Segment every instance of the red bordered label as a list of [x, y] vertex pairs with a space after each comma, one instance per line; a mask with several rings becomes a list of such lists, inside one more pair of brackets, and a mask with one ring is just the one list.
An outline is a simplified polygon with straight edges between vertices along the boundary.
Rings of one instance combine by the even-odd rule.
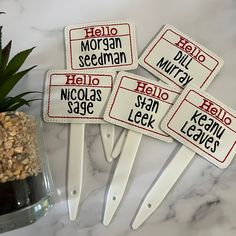
[[44, 104], [43, 114], [44, 120], [48, 122], [71, 123], [104, 123], [103, 116], [104, 111], [113, 86], [113, 81], [116, 73], [101, 73], [97, 72], [87, 73], [76, 73], [73, 71], [63, 70], [61, 71], [49, 71], [46, 78]]
[[236, 112], [227, 107], [205, 92], [192, 86], [188, 86], [181, 95], [164, 119], [162, 125], [163, 130], [182, 143], [217, 166], [223, 168], [228, 166], [235, 154], [236, 150], [235, 146], [236, 140]]
[[191, 83], [202, 89], [206, 89], [216, 75], [220, 70], [224, 63], [222, 59], [212, 52], [182, 33], [171, 25], [166, 25], [143, 53], [139, 60], [139, 64], [159, 78], [168, 84], [176, 86], [182, 89]]
[[122, 21], [113, 21], [96, 23], [84, 24], [72, 26], [67, 26], [65, 30], [66, 56], [67, 60], [67, 68], [73, 70], [78, 70], [80, 71], [92, 69], [108, 69], [114, 71], [129, 70], [137, 68], [138, 64], [137, 49], [136, 43], [135, 28], [134, 22], [130, 20], [126, 20]]
[[174, 89], [159, 83], [130, 73], [120, 72], [116, 78], [116, 82], [105, 112], [104, 119], [109, 122], [140, 133], [168, 142], [172, 141], [171, 137], [160, 129], [159, 125], [164, 116], [179, 94], [178, 90]]

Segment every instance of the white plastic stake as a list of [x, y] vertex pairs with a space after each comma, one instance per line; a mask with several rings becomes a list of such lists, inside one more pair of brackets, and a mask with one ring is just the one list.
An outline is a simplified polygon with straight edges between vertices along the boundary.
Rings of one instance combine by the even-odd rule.
[[84, 134], [85, 124], [72, 124], [70, 125], [69, 154], [68, 169], [67, 190], [67, 196], [68, 204], [69, 216], [70, 220], [74, 220], [76, 219], [80, 198], [82, 187], [83, 168], [84, 148]]
[[121, 130], [121, 133], [117, 140], [117, 141], [114, 146], [113, 149], [112, 153], [112, 157], [113, 159], [117, 158], [120, 154], [124, 144], [125, 140], [127, 136], [127, 131], [125, 128], [122, 132]]
[[104, 215], [103, 220], [103, 224], [108, 226], [119, 205], [121, 201], [126, 188], [129, 177], [140, 142], [142, 137], [142, 134], [132, 131], [128, 131], [127, 137], [126, 139], [120, 156], [114, 173], [112, 179], [108, 192]]
[[108, 162], [112, 162], [113, 158], [112, 157], [112, 151], [114, 143], [114, 125], [108, 124], [100, 124], [100, 129], [102, 141], [104, 149], [106, 159]]
[[181, 146], [180, 150], [177, 153], [166, 168], [162, 174], [154, 184], [147, 194], [142, 203], [133, 221], [131, 226], [134, 230], [144, 223], [149, 216], [157, 209], [164, 199], [176, 182], [186, 168], [193, 158], [195, 154], [195, 152], [185, 146]]

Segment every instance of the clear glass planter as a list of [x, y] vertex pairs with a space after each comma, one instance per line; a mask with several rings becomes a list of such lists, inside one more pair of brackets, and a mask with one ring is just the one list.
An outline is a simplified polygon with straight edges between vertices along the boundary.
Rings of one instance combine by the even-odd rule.
[[31, 224], [41, 217], [46, 214], [53, 204], [52, 181], [47, 158], [43, 146], [41, 129], [42, 131], [42, 124], [33, 117], [21, 112], [7, 112], [3, 113], [0, 113], [0, 233], [4, 232]]

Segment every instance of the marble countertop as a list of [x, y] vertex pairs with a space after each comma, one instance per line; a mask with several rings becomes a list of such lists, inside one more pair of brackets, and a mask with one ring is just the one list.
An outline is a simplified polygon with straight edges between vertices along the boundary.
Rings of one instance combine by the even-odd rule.
[[[141, 200], [169, 159], [180, 146], [175, 142], [169, 144], [143, 136], [131, 175], [128, 187], [120, 207], [110, 225], [106, 228], [101, 222], [107, 184], [115, 164], [110, 164], [105, 161], [98, 125], [86, 125], [85, 149], [84, 182], [82, 197], [78, 219], [73, 222], [69, 221], [65, 195], [65, 190], [68, 132], [68, 125], [60, 124], [48, 124], [44, 123], [44, 136], [52, 174], [55, 186], [55, 207], [44, 217], [32, 225], [17, 230], [2, 234], [6, 236], [53, 235], [62, 236], [66, 235], [95, 236], [134, 236], [145, 235], [186, 236], [236, 236], [236, 230], [236, 164], [234, 160], [227, 169], [223, 170], [217, 168], [201, 157], [197, 156], [161, 205], [141, 228], [135, 231], [130, 228], [130, 223]], [[224, 67], [207, 91], [236, 111], [236, 83], [235, 76], [236, 54], [236, 1], [228, 0], [184, 0], [178, 1], [164, 0], [102, 0], [98, 1], [76, 0], [67, 1], [57, 0], [43, 0], [39, 1], [25, 0], [0, 0], [0, 11], [4, 11], [8, 14], [1, 15], [1, 23], [4, 27], [4, 45], [8, 40], [13, 39], [13, 53], [33, 46], [37, 46], [25, 66], [37, 64], [37, 68], [32, 71], [16, 86], [15, 93], [22, 92], [26, 90], [39, 90], [43, 91], [45, 72], [50, 69], [65, 69], [64, 39], [63, 32], [65, 26], [78, 23], [126, 18], [131, 18], [135, 20], [137, 33], [138, 53], [141, 53], [143, 49], [164, 24], [169, 23], [219, 55], [225, 62]], [[36, 102], [28, 111], [37, 116], [41, 116], [42, 110], [41, 102]], [[135, 72], [141, 75], [152, 76], [139, 67]]]

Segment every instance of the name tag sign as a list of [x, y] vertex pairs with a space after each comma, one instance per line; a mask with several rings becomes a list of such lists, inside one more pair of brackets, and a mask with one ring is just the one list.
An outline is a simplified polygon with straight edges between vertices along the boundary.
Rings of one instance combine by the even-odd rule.
[[104, 119], [109, 122], [140, 133], [169, 142], [173, 141], [171, 137], [160, 129], [159, 125], [164, 116], [179, 94], [179, 90], [171, 88], [165, 85], [159, 83], [130, 73], [121, 72], [117, 75], [116, 81], [104, 115]]
[[192, 86], [188, 86], [171, 109], [163, 121], [162, 126], [163, 130], [185, 145], [217, 166], [221, 168], [226, 168], [230, 163], [235, 154], [236, 150], [235, 146], [236, 140], [236, 112], [226, 106], [205, 92]]
[[48, 122], [71, 123], [105, 123], [103, 119], [103, 115], [107, 102], [112, 90], [115, 73], [100, 73], [96, 72], [90, 73], [78, 72], [65, 70], [57, 71], [52, 70], [47, 73], [45, 86], [44, 109], [43, 114], [44, 120]]
[[222, 59], [212, 52], [182, 33], [171, 25], [165, 25], [165, 26], [147, 48], [139, 59], [139, 64], [159, 78], [168, 84], [177, 86], [182, 89], [191, 82], [201, 89], [206, 89], [212, 80], [220, 70], [224, 63]]
[[135, 25], [133, 21], [129, 20], [112, 21], [96, 23], [84, 24], [72, 26], [67, 26], [65, 29], [66, 51], [67, 63], [68, 69], [77, 70], [81, 71], [91, 69], [108, 69], [116, 71], [136, 69], [138, 65], [138, 61], [136, 41], [135, 30]]

